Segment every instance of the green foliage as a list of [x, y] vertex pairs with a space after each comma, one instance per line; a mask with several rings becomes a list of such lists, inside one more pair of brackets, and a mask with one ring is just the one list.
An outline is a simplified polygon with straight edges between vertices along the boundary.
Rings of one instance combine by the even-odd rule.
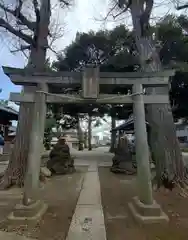
[[177, 71], [171, 82], [170, 97], [172, 105], [173, 112], [176, 119], [181, 118], [188, 118], [188, 108], [187, 104], [188, 100], [188, 72]]
[[188, 57], [188, 38], [186, 34], [184, 32], [181, 26], [180, 26], [178, 18], [171, 16], [171, 18], [166, 19], [165, 17], [156, 27], [157, 37], [160, 42], [161, 42], [162, 46], [160, 53], [161, 60], [164, 66], [167, 65], [178, 69], [183, 68], [187, 65]]
[[184, 31], [186, 31], [187, 34], [188, 32], [188, 17], [184, 15], [180, 15], [177, 19], [178, 22]]
[[110, 31], [100, 31], [95, 33], [91, 31], [92, 32], [86, 33], [77, 33], [75, 41], [68, 46], [63, 53], [58, 56], [58, 61], [53, 63], [53, 67], [61, 71], [65, 70], [70, 71], [79, 71], [85, 66], [89, 63], [95, 64], [99, 66], [101, 71], [114, 71], [114, 69], [121, 71], [130, 71], [129, 68], [132, 70], [133, 66], [138, 63], [137, 59], [131, 54], [135, 51], [134, 46], [134, 40], [132, 34], [122, 25], [121, 25]]
[[[135, 48], [134, 39], [131, 32], [122, 25], [121, 25], [110, 31], [104, 31], [84, 33], [77, 33], [75, 41], [70, 44], [58, 57], [58, 61], [54, 62], [53, 65], [54, 68], [59, 71], [79, 71], [83, 69], [83, 67], [90, 63], [100, 66], [100, 71], [117, 71], [121, 72], [126, 71], [132, 71], [138, 66], [138, 62], [135, 56]], [[82, 106], [77, 104], [64, 106], [63, 112], [69, 115], [74, 119], [78, 113], [82, 113], [89, 114], [96, 118], [97, 116], [103, 118], [106, 113], [110, 115], [116, 115], [117, 117], [125, 119], [127, 116], [127, 112], [124, 106], [122, 105], [113, 106], [109, 105], [91, 104]], [[110, 93], [127, 93], [128, 89], [126, 88], [118, 87], [112, 90], [108, 89], [107, 91], [113, 91]], [[98, 126], [98, 119], [96, 123]]]
[[0, 100], [0, 105], [8, 106], [8, 102], [10, 101], [6, 100]]
[[177, 71], [175, 75], [171, 80], [170, 98], [173, 112], [175, 119], [182, 118], [188, 118], [188, 109], [187, 105], [188, 97], [188, 36], [185, 32], [185, 27], [188, 26], [188, 19], [184, 16], [176, 17], [172, 15], [168, 15], [170, 16], [165, 17], [162, 21], [157, 24], [156, 28], [157, 36], [161, 43], [162, 47], [160, 53], [161, 61], [165, 67], [175, 68]]
[[[139, 62], [136, 56], [137, 51], [132, 33], [121, 24], [112, 30], [84, 33], [77, 33], [76, 39], [60, 54], [57, 61], [52, 64], [59, 71], [80, 71], [89, 63], [90, 63], [100, 66], [100, 71], [117, 72], [136, 71], [139, 67]], [[173, 111], [175, 118], [184, 117], [188, 116], [188, 107], [186, 106], [188, 91], [187, 81], [188, 77], [186, 71], [188, 71], [188, 27], [188, 18], [184, 16], [179, 16], [167, 15], [154, 26], [152, 27], [152, 31], [155, 33], [158, 51], [164, 68], [173, 68], [177, 70], [176, 76], [171, 79], [170, 99], [173, 107]], [[121, 105], [107, 105], [103, 106], [99, 105], [90, 105], [86, 106], [76, 105], [68, 105], [64, 107], [64, 113], [68, 114], [75, 119], [74, 123], [76, 124], [76, 117], [78, 113], [89, 113], [94, 116], [97, 115], [103, 117], [105, 113], [111, 116], [121, 119], [127, 118], [132, 112], [132, 107], [129, 107]], [[101, 91], [105, 91], [109, 93], [117, 93], [126, 94], [129, 89], [120, 87], [117, 86], [115, 89], [101, 89]], [[75, 91], [77, 92], [81, 89], [77, 89]]]
[[187, 153], [188, 153], [188, 148], [181, 148], [181, 151]]
[[55, 119], [52, 117], [47, 116], [45, 124], [44, 137], [44, 145], [45, 149], [49, 150], [50, 148], [51, 142], [53, 135], [52, 128], [56, 127], [57, 125], [56, 119]]

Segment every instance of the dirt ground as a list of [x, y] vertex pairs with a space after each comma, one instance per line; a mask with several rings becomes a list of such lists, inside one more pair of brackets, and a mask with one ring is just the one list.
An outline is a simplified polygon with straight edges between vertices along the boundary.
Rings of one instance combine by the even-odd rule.
[[107, 240], [120, 240], [124, 239], [131, 240], [188, 240], [188, 199], [182, 197], [178, 194], [176, 190], [167, 194], [166, 191], [155, 192], [154, 196], [157, 202], [161, 204], [162, 208], [168, 215], [170, 219], [169, 224], [162, 225], [160, 224], [141, 226], [136, 223], [132, 218], [128, 209], [127, 204], [136, 193], [136, 185], [131, 176], [120, 175], [116, 175], [110, 172], [109, 168], [105, 168], [101, 167], [99, 170], [99, 174], [101, 187], [102, 203], [104, 212], [107, 235]]
[[[18, 227], [13, 226], [9, 222], [5, 221], [0, 224], [0, 230], [11, 232], [15, 232], [20, 235], [41, 240], [65, 240], [68, 232], [71, 221], [76, 205], [82, 185], [84, 174], [88, 169], [85, 167], [78, 167], [76, 173], [69, 175], [59, 176], [50, 178], [40, 191], [40, 198], [45, 201], [48, 205], [48, 209], [40, 222], [35, 226], [24, 224]], [[1, 215], [1, 209], [0, 212]]]

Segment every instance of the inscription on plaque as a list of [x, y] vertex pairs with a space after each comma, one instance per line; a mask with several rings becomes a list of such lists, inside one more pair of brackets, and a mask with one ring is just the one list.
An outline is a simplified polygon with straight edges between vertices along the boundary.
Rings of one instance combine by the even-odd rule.
[[98, 98], [99, 88], [99, 69], [97, 68], [92, 68], [86, 67], [83, 73], [82, 86], [82, 97], [86, 99], [96, 99]]

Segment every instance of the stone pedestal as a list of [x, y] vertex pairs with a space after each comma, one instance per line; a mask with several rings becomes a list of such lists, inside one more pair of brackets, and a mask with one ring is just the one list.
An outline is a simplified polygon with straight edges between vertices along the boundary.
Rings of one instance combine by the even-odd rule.
[[17, 204], [14, 209], [12, 213], [8, 216], [8, 220], [14, 222], [21, 224], [20, 223], [20, 222], [24, 222], [24, 223], [28, 221], [31, 222], [35, 222], [39, 221], [46, 211], [47, 209], [47, 204], [43, 203], [43, 202], [38, 200], [38, 201], [35, 202], [27, 206], [26, 206], [22, 204]]
[[154, 199], [153, 204], [149, 205], [146, 205], [141, 202], [140, 201], [138, 197], [134, 197], [132, 201], [128, 205], [132, 215], [137, 222], [143, 224], [162, 223], [167, 223], [169, 220], [168, 216], [163, 212], [159, 204], [158, 205]]

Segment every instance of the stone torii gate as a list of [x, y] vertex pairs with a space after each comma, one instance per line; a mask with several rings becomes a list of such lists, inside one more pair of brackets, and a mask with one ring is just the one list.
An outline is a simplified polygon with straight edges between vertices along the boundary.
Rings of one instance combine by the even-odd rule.
[[[63, 104], [78, 103], [82, 104], [87, 103], [116, 104], [133, 104], [134, 122], [135, 127], [136, 145], [137, 174], [138, 194], [129, 205], [131, 212], [136, 219], [141, 222], [156, 222], [169, 220], [168, 218], [162, 211], [159, 205], [153, 200], [151, 178], [149, 162], [149, 155], [147, 138], [145, 120], [145, 109], [144, 104], [165, 104], [169, 103], [169, 99], [168, 95], [145, 95], [142, 88], [153, 87], [168, 87], [169, 77], [174, 75], [173, 70], [168, 70], [161, 72], [142, 73], [142, 72], [121, 73], [115, 72], [99, 72], [99, 69], [88, 65], [83, 72], [42, 72], [44, 73], [29, 72], [25, 69], [16, 69], [4, 67], [4, 71], [11, 79], [14, 84], [23, 86], [32, 89], [35, 85], [35, 91], [22, 94], [18, 93], [10, 93], [10, 101], [19, 102], [26, 102], [34, 104], [34, 109], [28, 161], [28, 171], [26, 175], [24, 194], [26, 198], [35, 199], [35, 194], [39, 186], [39, 182], [41, 151], [43, 144], [44, 127], [46, 114], [46, 103], [56, 104], [59, 103]], [[105, 89], [110, 89], [115, 86], [122, 87], [127, 86], [132, 87], [132, 95], [108, 94], [100, 93]], [[61, 89], [78, 87], [82, 85], [82, 90], [80, 95], [76, 94], [62, 94]], [[22, 206], [25, 208], [31, 208], [31, 206]]]

